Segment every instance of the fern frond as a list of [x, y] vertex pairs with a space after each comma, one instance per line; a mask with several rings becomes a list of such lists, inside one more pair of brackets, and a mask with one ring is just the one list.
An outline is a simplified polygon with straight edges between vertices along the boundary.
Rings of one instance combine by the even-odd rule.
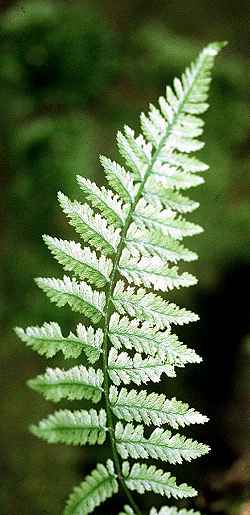
[[112, 224], [118, 228], [123, 226], [125, 222], [127, 216], [128, 210], [128, 206], [123, 204], [119, 198], [110, 190], [108, 190], [104, 187], [99, 188], [95, 183], [86, 178], [81, 176], [77, 176], [78, 183], [81, 189], [84, 193], [87, 200], [91, 203], [92, 207], [97, 208], [108, 221], [111, 225]]
[[121, 273], [129, 283], [133, 283], [138, 286], [152, 287], [156, 290], [165, 291], [175, 289], [173, 288], [188, 287], [197, 284], [197, 279], [190, 274], [185, 272], [180, 275], [177, 267], [170, 267], [158, 256], [148, 257], [150, 256], [143, 256], [142, 258], [138, 252], [137, 255], [131, 255], [126, 248], [124, 249], [120, 260], [119, 269]]
[[118, 484], [115, 473], [113, 462], [108, 460], [105, 467], [103, 464], [98, 464], [96, 468], [85, 479], [81, 484], [74, 489], [68, 500], [64, 511], [64, 515], [86, 515], [93, 512], [95, 509], [107, 499], [111, 497], [118, 492]]
[[185, 190], [194, 187], [196, 187], [204, 183], [204, 178], [196, 174], [193, 174], [189, 172], [183, 171], [175, 167], [164, 164], [157, 162], [154, 167], [151, 177], [147, 180], [147, 186], [146, 190], [150, 191], [151, 188], [156, 191], [159, 186], [166, 189], [173, 190], [177, 189], [180, 190]]
[[[185, 272], [181, 274], [175, 263], [195, 260], [198, 256], [183, 246], [182, 238], [202, 233], [201, 227], [185, 219], [183, 215], [193, 211], [200, 205], [184, 195], [185, 191], [205, 182], [201, 174], [209, 168], [192, 154], [204, 147], [200, 138], [205, 123], [199, 117], [208, 107], [207, 99], [214, 59], [224, 44], [216, 43], [207, 46], [179, 79], [175, 78], [172, 87], [167, 86], [165, 97], [161, 97], [157, 106], [150, 104], [149, 111], [141, 115], [141, 134], [137, 134], [127, 125], [117, 136], [118, 149], [125, 162], [125, 167], [103, 156], [101, 160], [111, 190], [78, 176], [78, 181], [86, 202], [72, 201], [61, 192], [58, 196], [60, 204], [70, 223], [89, 247], [81, 247], [80, 243], [44, 236], [44, 240], [56, 259], [73, 278], [37, 278], [37, 284], [57, 306], [69, 305], [71, 309], [99, 324], [98, 330], [79, 324], [75, 332], [64, 337], [59, 325], [53, 321], [40, 327], [17, 328], [16, 332], [21, 339], [39, 353], [51, 357], [60, 351], [68, 358], [78, 358], [83, 351], [91, 365], [102, 356], [98, 369], [86, 368], [82, 365], [65, 370], [49, 368], [45, 373], [29, 381], [30, 386], [51, 401], [87, 399], [97, 403], [104, 393], [105, 410], [56, 411], [31, 429], [34, 434], [49, 442], [79, 445], [101, 443], [109, 436], [114, 462], [108, 460], [106, 466], [100, 465], [71, 493], [64, 515], [84, 515], [92, 512], [104, 501], [118, 491], [119, 484], [129, 500], [121, 515], [140, 515], [140, 510], [129, 490], [141, 493], [149, 491], [177, 499], [195, 496], [197, 492], [185, 483], [177, 486], [175, 478], [155, 466], [137, 463], [132, 466], [120, 459], [154, 458], [173, 464], [198, 458], [208, 452], [208, 446], [157, 426], [150, 432], [137, 422], [156, 426], [167, 424], [175, 429], [196, 423], [205, 423], [207, 418], [175, 398], [167, 399], [164, 394], [150, 393], [143, 389], [117, 389], [121, 384], [159, 382], [162, 373], [174, 378], [175, 368], [202, 361], [195, 351], [185, 346], [172, 331], [172, 326], [185, 324], [198, 320], [197, 315], [172, 303], [149, 289], [166, 291], [195, 284], [197, 279]], [[158, 515], [200, 515], [190, 510], [162, 507]], [[157, 515], [157, 511], [154, 507], [149, 515]]]
[[123, 462], [123, 474], [126, 480], [126, 484], [130, 490], [134, 490], [141, 494], [149, 491], [168, 497], [174, 497], [175, 499], [179, 499], [197, 496], [197, 491], [185, 483], [178, 485], [176, 483], [176, 477], [171, 476], [169, 472], [163, 472], [163, 470], [157, 468], [153, 465], [149, 466], [143, 463], [134, 463], [130, 470], [128, 462]]
[[90, 363], [96, 362], [99, 358], [102, 351], [103, 333], [101, 329], [94, 330], [90, 325], [87, 329], [83, 324], [79, 324], [76, 329], [76, 335], [71, 332], [69, 333], [68, 337], [63, 337], [60, 326], [54, 322], [49, 322], [40, 327], [39, 326], [29, 327], [25, 330], [21, 328], [16, 328], [15, 331], [19, 338], [39, 354], [44, 355], [48, 358], [53, 357], [57, 352], [61, 351], [66, 359], [69, 358], [78, 358], [83, 351], [85, 353]]
[[[196, 158], [196, 157], [183, 154], [176, 152], [172, 152], [170, 153], [164, 148], [160, 150], [158, 158], [161, 163], [167, 163], [171, 166], [175, 166], [181, 168], [182, 170], [186, 170], [191, 173], [204, 172], [208, 170], [209, 166]], [[197, 119], [193, 117], [193, 120]]]
[[171, 334], [169, 328], [162, 331], [158, 331], [156, 326], [151, 325], [149, 322], [143, 322], [142, 324], [136, 319], [129, 320], [128, 317], [120, 317], [116, 312], [110, 317], [109, 334], [109, 338], [116, 349], [123, 347], [130, 350], [132, 349], [139, 353], [144, 353], [151, 356], [159, 355], [162, 359], [167, 358], [169, 362], [177, 366], [183, 366], [187, 363], [198, 363], [202, 360], [195, 352], [194, 350], [188, 348], [180, 342], [175, 334]]
[[145, 197], [147, 202], [151, 203], [155, 201], [160, 201], [164, 208], [168, 208], [181, 214], [190, 213], [197, 209], [199, 206], [198, 202], [194, 201], [187, 197], [178, 193], [177, 191], [173, 191], [167, 187], [162, 181], [154, 180], [145, 188]]
[[60, 204], [70, 223], [80, 235], [84, 241], [88, 243], [92, 246], [108, 255], [116, 252], [118, 244], [120, 240], [120, 229], [113, 229], [112, 226], [108, 226], [106, 219], [102, 218], [100, 214], [95, 214], [88, 204], [81, 204], [77, 201], [71, 202], [63, 193], [59, 192], [58, 197]]
[[125, 351], [119, 354], [115, 348], [110, 349], [108, 361], [108, 371], [111, 381], [118, 386], [122, 383], [128, 384], [133, 382], [139, 385], [150, 381], [155, 382], [160, 382], [161, 375], [165, 373], [169, 377], [175, 377], [175, 371], [173, 365], [169, 364], [165, 359], [150, 357], [143, 359], [141, 354], [136, 353], [132, 359]]
[[195, 441], [191, 439], [187, 439], [183, 436], [179, 434], [172, 435], [170, 431], [160, 428], [156, 428], [151, 434], [149, 438], [145, 438], [144, 433], [144, 429], [142, 425], [134, 426], [130, 423], [123, 426], [121, 422], [116, 423], [115, 436], [117, 447], [119, 453], [124, 460], [131, 456], [134, 459], [149, 459], [147, 458], [158, 459], [168, 462], [172, 464], [181, 464], [183, 460], [190, 461], [199, 457], [209, 452], [209, 447], [206, 445]]
[[104, 156], [100, 156], [100, 161], [105, 171], [106, 176], [109, 184], [122, 200], [126, 203], [132, 204], [134, 201], [138, 190], [138, 186], [134, 183], [132, 178], [130, 174], [124, 168], [114, 161], [111, 160]]
[[160, 229], [148, 230], [144, 228], [138, 228], [134, 223], [129, 227], [126, 243], [127, 248], [129, 249], [131, 253], [138, 251], [143, 255], [159, 256], [164, 260], [176, 263], [176, 262], [181, 260], [189, 262], [197, 259], [198, 255], [187, 249], [178, 241], [165, 235]]
[[28, 381], [28, 385], [33, 389], [42, 394], [48, 400], [57, 402], [64, 398], [71, 400], [79, 400], [84, 399], [91, 400], [95, 403], [99, 402], [102, 396], [103, 390], [102, 386], [103, 382], [103, 372], [99, 368], [96, 372], [93, 368], [86, 369], [84, 366], [80, 365], [65, 371], [58, 368], [47, 368], [45, 375], [40, 375], [35, 378]]
[[106, 413], [102, 408], [99, 413], [93, 409], [88, 410], [90, 411], [82, 410], [75, 411], [65, 410], [59, 410], [45, 419], [41, 420], [37, 426], [31, 426], [31, 432], [40, 438], [45, 440], [49, 443], [62, 443], [74, 445], [83, 445], [87, 443], [90, 445], [103, 444], [106, 438]]
[[153, 324], [154, 324], [160, 329], [167, 327], [171, 324], [178, 325], [186, 324], [199, 319], [199, 316], [183, 308], [180, 308], [174, 304], [166, 301], [159, 296], [153, 293], [146, 293], [145, 289], [141, 288], [137, 290], [132, 287], [125, 288], [123, 281], [119, 280], [116, 284], [112, 300], [119, 314], [127, 314], [132, 317], [136, 317], [141, 321], [148, 321]]
[[88, 247], [82, 248], [80, 244], [73, 241], [69, 241], [55, 238], [45, 235], [42, 237], [53, 255], [63, 267], [65, 271], [71, 272], [82, 280], [87, 279], [92, 284], [98, 287], [104, 287], [109, 280], [112, 269], [112, 261], [104, 256], [97, 257], [96, 253]]
[[133, 390], [128, 391], [125, 387], [119, 391], [113, 385], [110, 389], [110, 401], [112, 410], [117, 417], [128, 422], [134, 421], [138, 422], [142, 422], [148, 425], [153, 424], [159, 426], [166, 423], [175, 429], [193, 424], [202, 424], [208, 421], [207, 417], [202, 415], [186, 404], [173, 398], [170, 400], [163, 394], [152, 393], [148, 394], [146, 390], [137, 391]]
[[64, 276], [63, 280], [52, 278], [37, 278], [36, 283], [58, 307], [62, 307], [69, 303], [70, 308], [74, 311], [82, 313], [95, 323], [99, 322], [103, 315], [103, 311], [105, 304], [105, 293], [93, 290], [89, 285], [83, 282], [77, 283], [76, 279], [71, 279], [67, 276]]
[[178, 240], [182, 240], [185, 236], [193, 236], [201, 233], [204, 230], [196, 224], [186, 221], [180, 217], [176, 217], [176, 215], [171, 209], [161, 209], [160, 203], [158, 201], [158, 209], [156, 209], [155, 203], [149, 203], [144, 200], [146, 199], [141, 199], [138, 203], [134, 215], [134, 219], [139, 227], [146, 228], [150, 230], [161, 230], [165, 236], [166, 235]]
[[136, 180], [140, 181], [144, 176], [148, 166], [150, 163], [152, 158], [151, 151], [152, 153], [152, 148], [151, 144], [146, 142], [142, 135], [136, 137], [134, 131], [127, 126], [124, 126], [124, 135], [120, 130], [117, 135], [117, 140], [118, 146], [120, 153], [124, 158], [128, 167], [130, 169]]

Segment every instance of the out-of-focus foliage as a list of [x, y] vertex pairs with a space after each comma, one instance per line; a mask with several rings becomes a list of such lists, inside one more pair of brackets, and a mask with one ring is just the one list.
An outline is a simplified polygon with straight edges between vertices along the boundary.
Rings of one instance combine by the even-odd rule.
[[[66, 493], [90, 468], [83, 455], [76, 471], [77, 450], [52, 448], [48, 451], [27, 433], [27, 425], [47, 412], [45, 403], [25, 388], [25, 380], [43, 370], [42, 360], [20, 346], [12, 332], [13, 326], [54, 319], [68, 323], [68, 311], [57, 310], [48, 304], [35, 288], [31, 278], [39, 274], [52, 275], [56, 268], [41, 243], [42, 233], [59, 234], [63, 237], [72, 236], [61, 216], [56, 199], [57, 189], [63, 189], [68, 195], [75, 192], [75, 175], [79, 173], [102, 182], [102, 171], [97, 158], [98, 153], [110, 154], [114, 134], [122, 120], [136, 127], [138, 115], [150, 97], [154, 101], [166, 83], [178, 75], [203, 44], [214, 39], [229, 39], [229, 46], [222, 57], [213, 82], [210, 111], [206, 117], [205, 137], [208, 144], [199, 156], [210, 164], [205, 186], [193, 193], [201, 205], [198, 213], [189, 218], [193, 221], [198, 220], [207, 230], [192, 243], [201, 258], [193, 266], [202, 286], [194, 288], [194, 295], [203, 291], [214, 292], [225, 271], [234, 265], [249, 261], [250, 247], [249, 166], [248, 73], [246, 20], [250, 18], [246, 1], [223, 2], [215, 6], [210, 0], [165, 2], [145, 2], [130, 0], [116, 3], [112, 0], [92, 1], [35, 0], [4, 3], [7, 7], [0, 15], [1, 42], [0, 46], [1, 140], [0, 151], [2, 184], [2, 209], [3, 213], [1, 247], [3, 295], [0, 307], [2, 317], [1, 362], [3, 424], [1, 431], [1, 469], [5, 485], [0, 492], [0, 512], [7, 515], [53, 514], [58, 512], [54, 499], [62, 504]], [[210, 345], [225, 345], [225, 370], [229, 348], [240, 346], [240, 341], [214, 342]], [[242, 369], [234, 379], [249, 377], [249, 369]], [[247, 323], [239, 317], [238, 321], [229, 321], [240, 326]], [[206, 349], [200, 345], [199, 349], [206, 361]], [[209, 511], [201, 498], [200, 508]], [[189, 304], [193, 299], [187, 297], [181, 301]], [[52, 365], [60, 363], [55, 358]], [[199, 399], [199, 391], [193, 396]]]

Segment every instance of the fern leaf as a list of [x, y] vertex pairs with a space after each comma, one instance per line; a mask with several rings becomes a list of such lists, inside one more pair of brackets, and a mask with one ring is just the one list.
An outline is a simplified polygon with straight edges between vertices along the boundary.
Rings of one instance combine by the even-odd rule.
[[197, 496], [197, 491], [191, 487], [184, 483], [179, 485], [176, 484], [176, 477], [171, 476], [169, 472], [163, 472], [163, 470], [157, 468], [153, 465], [149, 466], [143, 463], [134, 463], [130, 470], [128, 462], [123, 462], [123, 474], [125, 478], [127, 487], [131, 490], [142, 494], [149, 491], [168, 497], [174, 497], [175, 499], [179, 499]]
[[142, 135], [135, 137], [134, 131], [127, 126], [124, 126], [124, 134], [119, 131], [117, 135], [117, 141], [119, 150], [121, 154], [124, 158], [128, 166], [135, 177], [135, 179], [140, 181], [144, 176], [148, 166], [150, 163], [152, 158], [151, 153], [152, 149], [151, 145], [147, 143], [144, 139]]
[[134, 218], [139, 227], [145, 227], [151, 230], [161, 230], [166, 235], [178, 240], [180, 240], [187, 236], [193, 236], [201, 233], [203, 230], [200, 226], [186, 221], [180, 217], [176, 217], [176, 214], [172, 210], [168, 209], [161, 210], [159, 202], [159, 209], [156, 209], [155, 203], [147, 203], [143, 198], [138, 203], [134, 214]]
[[118, 418], [123, 419], [129, 422], [133, 421], [145, 423], [147, 426], [153, 424], [159, 426], [163, 424], [167, 424], [176, 429], [192, 424], [202, 424], [208, 421], [208, 418], [195, 411], [193, 408], [189, 408], [188, 404], [178, 401], [174, 398], [168, 400], [164, 394], [150, 393], [148, 395], [146, 390], [142, 390], [138, 391], [134, 390], [127, 391], [125, 387], [118, 391], [116, 387], [112, 386], [110, 390], [110, 402], [114, 413]]
[[202, 360], [195, 352], [193, 349], [189, 349], [179, 341], [177, 335], [171, 334], [169, 329], [162, 331], [158, 331], [156, 326], [154, 326], [147, 322], [140, 323], [137, 319], [130, 320], [126, 317], [119, 318], [119, 314], [115, 313], [111, 316], [109, 328], [109, 338], [116, 349], [123, 347], [130, 350], [132, 349], [140, 353], [144, 353], [151, 356], [159, 355], [162, 359], [167, 358], [169, 362], [177, 366], [183, 366], [187, 363], [198, 363]]
[[148, 180], [144, 196], [148, 203], [161, 200], [160, 201], [164, 208], [168, 208], [179, 213], [190, 213], [195, 210], [199, 207], [199, 203], [190, 199], [187, 197], [180, 194], [176, 191], [173, 191], [165, 186], [164, 182], [154, 180], [150, 182], [150, 187]]
[[100, 160], [103, 167], [105, 171], [107, 179], [109, 184], [122, 200], [126, 203], [132, 204], [134, 201], [138, 190], [138, 186], [134, 184], [130, 173], [127, 172], [124, 168], [114, 161], [112, 161], [104, 156], [100, 156]]
[[197, 174], [193, 174], [189, 172], [182, 171], [176, 167], [156, 162], [153, 170], [152, 175], [147, 182], [147, 190], [154, 189], [152, 190], [157, 190], [158, 187], [173, 190], [177, 189], [180, 190], [185, 190], [190, 188], [199, 186], [205, 182], [203, 178]]
[[107, 499], [111, 497], [118, 492], [118, 484], [115, 473], [113, 462], [108, 460], [105, 467], [103, 464], [98, 464], [96, 468], [85, 479], [81, 484], [74, 489], [68, 500], [64, 511], [64, 515], [87, 515], [92, 512]]
[[141, 257], [139, 253], [132, 255], [129, 253], [127, 249], [124, 249], [119, 264], [119, 269], [122, 275], [126, 278], [129, 283], [133, 283], [138, 286], [144, 286], [150, 288], [151, 286], [156, 290], [165, 291], [175, 289], [173, 288], [188, 287], [197, 283], [196, 278], [190, 274], [185, 272], [180, 275], [177, 267], [170, 267], [158, 256], [148, 257], [150, 256], [145, 256]]
[[[70, 200], [59, 192], [59, 202], [70, 223], [81, 237], [93, 250], [78, 243], [45, 236], [45, 241], [53, 255], [66, 271], [73, 274], [73, 279], [37, 278], [37, 284], [57, 306], [69, 305], [72, 309], [101, 326], [98, 330], [78, 324], [76, 332], [64, 337], [58, 324], [51, 322], [39, 327], [17, 328], [16, 332], [22, 340], [39, 353], [50, 357], [60, 351], [68, 358], [78, 358], [83, 351], [91, 363], [95, 363], [103, 352], [102, 369], [86, 368], [82, 365], [65, 370], [48, 368], [46, 373], [28, 381], [31, 387], [52, 401], [86, 399], [98, 403], [104, 391], [105, 410], [56, 411], [31, 429], [34, 434], [52, 443], [63, 443], [77, 445], [102, 444], [109, 435], [114, 461], [108, 460], [106, 466], [100, 464], [70, 496], [64, 515], [84, 515], [92, 512], [104, 501], [118, 491], [118, 483], [122, 486], [129, 501], [121, 515], [133, 515], [140, 512], [128, 489], [142, 493], [149, 491], [178, 499], [195, 496], [197, 492], [185, 483], [178, 485], [170, 473], [145, 464], [136, 463], [130, 468], [128, 462], [121, 463], [120, 458], [153, 458], [174, 464], [192, 460], [206, 454], [209, 449], [206, 445], [159, 427], [150, 432], [134, 422], [158, 426], [166, 424], [175, 429], [187, 425], [206, 422], [207, 418], [175, 398], [169, 399], [163, 394], [124, 388], [117, 389], [121, 384], [159, 382], [162, 373], [174, 378], [176, 367], [202, 361], [195, 351], [183, 345], [172, 332], [172, 325], [182, 325], [199, 319], [197, 315], [168, 301], [146, 288], [164, 291], [195, 284], [197, 279], [187, 273], [180, 273], [175, 263], [197, 259], [197, 255], [184, 247], [181, 242], [182, 238], [203, 232], [201, 227], [184, 219], [183, 215], [191, 212], [200, 205], [179, 192], [204, 183], [202, 174], [208, 167], [192, 155], [204, 146], [200, 138], [205, 123], [199, 117], [208, 107], [207, 101], [211, 71], [215, 58], [223, 44], [215, 43], [207, 46], [179, 79], [175, 78], [172, 87], [167, 86], [165, 97], [161, 97], [157, 106], [150, 104], [149, 111], [141, 115], [141, 134], [137, 135], [128, 125], [117, 136], [118, 148], [128, 169], [102, 156], [101, 160], [111, 190], [101, 187], [82, 177], [77, 178], [86, 199], [86, 204]], [[190, 510], [162, 507], [158, 515], [199, 515]], [[115, 422], [114, 418], [124, 419], [125, 423]], [[88, 283], [104, 290], [94, 290]], [[149, 515], [157, 515], [154, 507]], [[130, 356], [124, 349], [133, 351]]]
[[99, 413], [93, 409], [88, 410], [90, 411], [82, 410], [75, 411], [65, 410], [60, 410], [39, 422], [38, 426], [31, 426], [31, 432], [40, 438], [44, 439], [49, 443], [62, 443], [74, 445], [83, 445], [87, 443], [90, 445], [103, 444], [106, 438], [106, 413], [102, 408]]
[[93, 290], [89, 285], [83, 282], [77, 283], [75, 279], [71, 279], [65, 275], [63, 280], [52, 278], [37, 278], [36, 283], [58, 307], [62, 307], [68, 304], [72, 310], [83, 314], [95, 323], [99, 322], [103, 315], [103, 311], [105, 304], [105, 293]]
[[191, 173], [203, 172], [208, 170], [209, 166], [199, 160], [195, 157], [175, 152], [168, 153], [164, 148], [160, 150], [158, 158], [161, 163], [167, 163], [171, 166], [175, 166], [187, 171]]
[[76, 329], [76, 335], [71, 332], [67, 337], [63, 337], [60, 326], [54, 322], [45, 323], [40, 327], [37, 326], [29, 327], [25, 330], [21, 328], [16, 328], [15, 331], [19, 338], [39, 354], [44, 355], [48, 358], [53, 357], [57, 352], [61, 351], [66, 359], [79, 357], [82, 352], [84, 351], [90, 363], [96, 362], [100, 357], [103, 338], [103, 333], [101, 329], [99, 329], [95, 332], [92, 326], [86, 328], [83, 324], [79, 324]]
[[141, 354], [137, 353], [132, 358], [125, 352], [118, 354], [117, 350], [113, 348], [110, 349], [108, 361], [108, 371], [111, 381], [118, 386], [122, 383], [129, 384], [131, 381], [139, 385], [150, 381], [159, 382], [162, 374], [164, 373], [169, 377], [175, 377], [174, 367], [159, 357], [154, 358], [152, 357], [142, 358]]
[[132, 317], [136, 317], [142, 321], [148, 321], [154, 324], [159, 328], [162, 329], [169, 326], [170, 324], [181, 325], [198, 320], [198, 316], [195, 314], [183, 308], [180, 308], [173, 303], [169, 303], [153, 293], [147, 293], [142, 287], [137, 290], [131, 287], [125, 288], [123, 281], [118, 281], [114, 290], [113, 298], [112, 300], [117, 310], [121, 314], [128, 314]]
[[133, 424], [128, 424], [124, 427], [120, 421], [116, 425], [115, 434], [117, 449], [124, 460], [130, 456], [134, 459], [142, 458], [143, 459], [147, 458], [158, 459], [168, 462], [172, 464], [181, 464], [183, 460], [190, 461], [208, 453], [209, 449], [207, 445], [197, 442], [191, 439], [187, 439], [183, 436], [179, 434], [172, 435], [170, 431], [165, 430], [161, 428], [156, 428], [151, 434], [149, 438], [145, 438], [144, 433], [144, 429], [142, 425], [136, 426], [134, 428]]
[[72, 368], [66, 371], [58, 368], [47, 368], [45, 375], [40, 375], [35, 378], [28, 381], [28, 384], [31, 388], [40, 393], [48, 400], [57, 402], [64, 398], [71, 400], [79, 400], [84, 399], [91, 400], [95, 403], [100, 401], [103, 390], [102, 386], [103, 380], [103, 372], [99, 369], [96, 371], [92, 368], [87, 369], [81, 365]]
[[183, 509], [178, 510], [178, 508], [174, 507], [170, 507], [164, 506], [158, 511], [157, 512], [156, 508], [152, 508], [149, 515], [201, 515], [200, 512], [192, 510], [193, 509], [189, 510]]
[[128, 206], [124, 206], [119, 197], [114, 195], [113, 191], [108, 190], [104, 187], [99, 188], [95, 183], [86, 178], [81, 176], [77, 176], [78, 183], [81, 189], [84, 193], [88, 201], [91, 203], [92, 207], [97, 208], [108, 221], [111, 225], [112, 224], [118, 228], [124, 225], [128, 210]]
[[92, 246], [108, 255], [116, 252], [120, 237], [120, 233], [119, 229], [114, 229], [107, 225], [107, 221], [98, 214], [95, 214], [88, 204], [81, 204], [77, 201], [71, 202], [63, 193], [59, 192], [58, 197], [60, 204], [70, 223], [80, 235], [84, 241], [88, 243]]
[[197, 254], [186, 249], [179, 241], [167, 236], [159, 229], [148, 230], [145, 228], [138, 228], [135, 224], [131, 224], [126, 241], [126, 245], [132, 254], [137, 251], [144, 255], [158, 256], [167, 261], [176, 262], [181, 260], [186, 261], [192, 261], [197, 259]]
[[80, 244], [73, 241], [70, 241], [54, 238], [50, 236], [44, 235], [43, 238], [51, 252], [57, 260], [63, 267], [65, 271], [73, 272], [74, 275], [78, 276], [81, 280], [86, 279], [92, 284], [98, 287], [104, 287], [109, 280], [112, 269], [112, 261], [104, 256], [98, 258], [95, 252], [91, 251], [89, 247], [81, 248]]

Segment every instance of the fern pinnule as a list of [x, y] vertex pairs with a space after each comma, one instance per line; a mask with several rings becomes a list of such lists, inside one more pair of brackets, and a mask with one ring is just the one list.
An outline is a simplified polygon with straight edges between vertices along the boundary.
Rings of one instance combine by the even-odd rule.
[[[72, 201], [59, 191], [58, 200], [64, 213], [84, 244], [45, 235], [44, 240], [53, 256], [69, 275], [61, 279], [50, 277], [36, 279], [37, 284], [58, 307], [68, 306], [88, 320], [82, 321], [66, 337], [57, 322], [47, 322], [42, 325], [15, 330], [21, 340], [40, 354], [50, 358], [61, 351], [65, 358], [81, 359], [83, 363], [68, 369], [48, 368], [45, 373], [29, 381], [30, 387], [55, 403], [64, 400], [87, 400], [97, 405], [103, 398], [105, 407], [75, 410], [63, 409], [54, 412], [31, 429], [34, 434], [50, 443], [63, 443], [77, 445], [110, 443], [112, 457], [104, 464], [99, 464], [71, 494], [65, 508], [64, 515], [84, 515], [93, 512], [99, 505], [122, 489], [128, 500], [121, 515], [141, 515], [141, 511], [131, 492], [153, 492], [176, 500], [195, 496], [198, 492], [185, 483], [177, 485], [175, 477], [155, 465], [139, 462], [150, 459], [177, 464], [200, 457], [208, 452], [208, 446], [172, 431], [194, 424], [206, 422], [208, 418], [175, 397], [167, 398], [164, 393], [148, 392], [144, 387], [150, 382], [159, 383], [163, 375], [172, 381], [179, 369], [190, 363], [198, 363], [202, 360], [195, 351], [182, 343], [173, 331], [173, 327], [197, 321], [198, 315], [169, 301], [162, 293], [196, 284], [196, 277], [179, 269], [180, 262], [193, 262], [198, 256], [183, 244], [184, 238], [198, 235], [203, 229], [184, 217], [199, 207], [199, 203], [186, 196], [186, 190], [204, 183], [203, 174], [209, 167], [192, 155], [204, 146], [200, 138], [204, 124], [200, 116], [208, 107], [207, 100], [214, 59], [224, 44], [213, 43], [207, 46], [179, 79], [174, 79], [173, 87], [167, 87], [165, 97], [161, 96], [157, 106], [150, 105], [148, 113], [141, 114], [141, 134], [137, 135], [127, 124], [117, 135], [117, 146], [123, 160], [123, 166], [102, 155], [100, 159], [110, 188], [98, 186], [85, 177], [77, 176], [82, 195], [82, 202]], [[152, 508], [149, 515], [199, 515], [191, 510], [164, 506], [159, 510]], [[137, 461], [130, 465], [128, 457]]]

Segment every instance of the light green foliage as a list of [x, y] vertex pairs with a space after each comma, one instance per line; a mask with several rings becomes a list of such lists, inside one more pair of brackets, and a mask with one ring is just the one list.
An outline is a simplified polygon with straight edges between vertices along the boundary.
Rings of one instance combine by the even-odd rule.
[[103, 315], [103, 311], [105, 304], [105, 296], [104, 292], [100, 292], [93, 290], [88, 284], [83, 282], [79, 283], [74, 279], [70, 279], [68, 276], [64, 276], [63, 280], [52, 278], [37, 278], [36, 283], [59, 308], [69, 304], [73, 311], [83, 313], [95, 323], [99, 321]]
[[132, 389], [128, 391], [125, 387], [119, 391], [113, 385], [110, 389], [110, 400], [113, 411], [118, 418], [126, 420], [128, 423], [134, 420], [137, 422], [142, 422], [147, 425], [153, 424], [159, 426], [166, 423], [175, 429], [188, 425], [198, 423], [204, 423], [208, 421], [207, 417], [200, 414], [186, 404], [173, 398], [169, 401], [164, 394], [158, 394], [154, 393], [148, 394], [146, 390], [137, 391]]
[[71, 400], [77, 399], [80, 400], [84, 398], [88, 400], [92, 400], [95, 403], [101, 400], [103, 390], [102, 386], [103, 380], [103, 372], [99, 369], [96, 371], [92, 368], [87, 369], [82, 366], [77, 366], [65, 371], [58, 368], [54, 369], [48, 368], [44, 375], [40, 375], [33, 379], [28, 381], [29, 386], [35, 390], [43, 394], [47, 400], [51, 400], [57, 402], [64, 398]]
[[[61, 399], [99, 401], [103, 393], [106, 408], [73, 411], [59, 410], [31, 428], [33, 433], [51, 443], [82, 444], [103, 444], [108, 434], [111, 445], [114, 463], [108, 460], [107, 465], [99, 465], [71, 495], [65, 510], [65, 515], [82, 515], [93, 512], [100, 503], [118, 491], [118, 484], [123, 487], [131, 505], [124, 508], [127, 515], [142, 513], [128, 490], [149, 491], [177, 499], [196, 495], [196, 491], [185, 483], [178, 485], [169, 472], [138, 462], [132, 465], [119, 459], [156, 459], [173, 464], [189, 461], [208, 453], [208, 446], [159, 426], [166, 425], [176, 429], [193, 424], [206, 422], [207, 418], [181, 401], [156, 393], [149, 393], [144, 389], [116, 389], [119, 385], [158, 383], [163, 374], [173, 379], [177, 368], [189, 363], [199, 363], [201, 359], [194, 350], [185, 346], [172, 331], [172, 326], [186, 324], [198, 320], [198, 315], [167, 300], [149, 288], [166, 293], [172, 289], [194, 285], [197, 279], [188, 273], [179, 271], [176, 262], [196, 260], [197, 256], [182, 244], [183, 237], [199, 234], [203, 229], [182, 216], [198, 208], [198, 204], [179, 192], [202, 184], [205, 180], [196, 172], [203, 172], [208, 168], [191, 154], [204, 147], [199, 138], [203, 130], [203, 123], [199, 116], [206, 110], [211, 68], [222, 45], [215, 43], [206, 47], [181, 77], [174, 80], [173, 88], [167, 87], [165, 97], [160, 97], [158, 107], [150, 105], [149, 113], [141, 115], [142, 134], [137, 135], [128, 125], [118, 133], [117, 144], [126, 166], [124, 167], [102, 156], [101, 159], [111, 190], [96, 185], [86, 178], [77, 177], [85, 202], [71, 201], [61, 192], [58, 196], [60, 204], [70, 223], [86, 244], [93, 248], [83, 247], [78, 243], [45, 236], [44, 239], [54, 257], [74, 277], [36, 279], [37, 284], [58, 307], [69, 305], [71, 309], [99, 325], [96, 329], [79, 324], [75, 333], [64, 338], [59, 325], [52, 321], [40, 327], [18, 328], [17, 333], [21, 339], [39, 353], [51, 357], [61, 350], [65, 357], [78, 358], [83, 351], [91, 364], [102, 358], [96, 369], [81, 365], [65, 370], [48, 368], [45, 374], [29, 381], [30, 386], [50, 400], [57, 401]], [[160, 512], [173, 515], [177, 512], [163, 508]], [[126, 424], [115, 422], [116, 418], [125, 420]], [[144, 426], [154, 426], [149, 433]], [[142, 424], [134, 426], [132, 422], [138, 422]]]
[[133, 424], [122, 425], [119, 421], [116, 425], [116, 439], [118, 451], [124, 460], [125, 458], [131, 457], [135, 459], [144, 458], [142, 459], [149, 458], [159, 459], [174, 464], [178, 463], [181, 464], [185, 460], [190, 461], [199, 457], [208, 452], [209, 448], [208, 446], [184, 437], [185, 436], [177, 434], [173, 435], [170, 431], [161, 428], [157, 428], [151, 433], [149, 438], [144, 437], [144, 429], [142, 425], [137, 426], [133, 426]]
[[92, 409], [88, 411], [84, 410], [75, 411], [61, 410], [56, 412], [40, 422], [37, 426], [32, 426], [31, 431], [36, 435], [50, 443], [63, 443], [75, 445], [83, 445], [87, 443], [91, 445], [104, 443], [106, 436], [106, 414], [104, 410], [100, 410], [99, 414], [96, 410]]
[[157, 469], [153, 464], [149, 466], [143, 463], [134, 463], [130, 470], [129, 462], [123, 462], [123, 472], [126, 483], [130, 490], [135, 490], [141, 494], [145, 492], [149, 491], [168, 497], [173, 497], [176, 499], [196, 496], [197, 492], [193, 488], [184, 483], [177, 486], [175, 477], [171, 476], [169, 472], [165, 472], [161, 469]]
[[89, 247], [81, 248], [80, 244], [73, 241], [61, 240], [44, 235], [44, 240], [53, 255], [63, 267], [65, 271], [71, 272], [82, 280], [87, 279], [97, 287], [104, 287], [109, 280], [109, 277], [112, 270], [112, 261], [104, 256], [97, 257], [95, 251], [91, 251]]
[[139, 385], [150, 381], [155, 382], [159, 382], [162, 374], [164, 373], [169, 377], [175, 377], [175, 371], [173, 365], [167, 362], [166, 358], [161, 358], [160, 356], [143, 358], [141, 354], [135, 353], [132, 359], [125, 351], [119, 354], [115, 348], [112, 348], [109, 353], [108, 366], [108, 371], [110, 378], [114, 384], [119, 385], [122, 383], [129, 384], [131, 381]]
[[95, 508], [118, 491], [118, 484], [115, 477], [114, 466], [111, 460], [108, 460], [106, 466], [102, 464], [98, 464], [95, 470], [89, 475], [85, 479], [79, 486], [74, 489], [67, 503], [64, 514], [67, 515], [86, 515], [93, 512]]

